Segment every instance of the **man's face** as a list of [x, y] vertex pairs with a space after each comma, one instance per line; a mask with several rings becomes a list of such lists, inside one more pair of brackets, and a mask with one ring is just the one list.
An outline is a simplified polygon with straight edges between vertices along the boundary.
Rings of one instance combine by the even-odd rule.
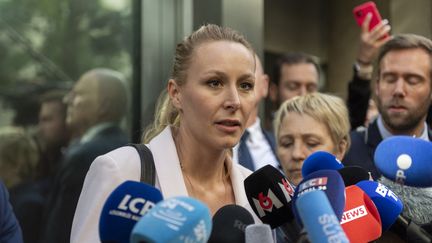
[[399, 134], [409, 132], [422, 125], [426, 116], [431, 100], [431, 81], [430, 77], [431, 69], [431, 65], [430, 56], [424, 50], [417, 48], [412, 49], [396, 50], [388, 52], [380, 62], [380, 72], [375, 91], [376, 92], [378, 108], [386, 126], [392, 133]]
[[43, 102], [39, 114], [39, 121], [38, 126], [40, 135], [42, 139], [48, 147], [55, 147], [64, 145], [67, 141], [68, 135], [66, 127], [65, 114], [65, 110], [64, 106], [61, 101], [50, 101], [48, 102]]
[[280, 78], [278, 88], [279, 103], [297, 96], [304, 95], [308, 93], [316, 92], [318, 88], [318, 83], [319, 77], [318, 72], [316, 68], [313, 64], [309, 63], [300, 63], [298, 64], [283, 64], [281, 68]]
[[78, 81], [75, 85], [73, 89], [65, 98], [65, 102], [68, 106], [67, 111], [67, 115], [66, 120], [67, 124], [72, 130], [73, 134], [81, 134], [85, 132], [90, 127], [97, 123], [99, 108], [99, 99], [98, 84], [97, 80], [93, 78], [92, 74], [84, 74]]

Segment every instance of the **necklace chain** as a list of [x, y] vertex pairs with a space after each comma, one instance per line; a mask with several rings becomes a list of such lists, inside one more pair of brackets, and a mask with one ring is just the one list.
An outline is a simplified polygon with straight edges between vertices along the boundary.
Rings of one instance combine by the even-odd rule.
[[[192, 196], [193, 196], [197, 197], [196, 193], [196, 189], [195, 188], [191, 182], [191, 181], [189, 177], [185, 171], [184, 168], [183, 163], [180, 162], [180, 166], [184, 176], [186, 177], [186, 179], [192, 190], [191, 192]], [[227, 203], [227, 191], [225, 181], [226, 179], [224, 175], [222, 181], [224, 188], [224, 201], [223, 203], [224, 205], [226, 201]], [[226, 168], [224, 163], [224, 171], [226, 171]]]

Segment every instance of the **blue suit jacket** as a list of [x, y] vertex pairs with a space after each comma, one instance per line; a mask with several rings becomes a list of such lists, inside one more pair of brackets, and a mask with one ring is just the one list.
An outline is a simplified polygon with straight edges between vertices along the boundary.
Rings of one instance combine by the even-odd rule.
[[4, 184], [0, 180], [0, 242], [5, 243], [19, 243], [23, 242], [22, 234], [21, 229], [12, 210], [12, 208], [9, 202], [9, 196], [6, 188]]

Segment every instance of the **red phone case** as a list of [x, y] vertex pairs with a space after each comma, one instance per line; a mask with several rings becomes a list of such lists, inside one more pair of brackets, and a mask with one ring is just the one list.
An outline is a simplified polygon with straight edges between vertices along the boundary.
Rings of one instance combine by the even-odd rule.
[[369, 26], [369, 31], [378, 24], [382, 21], [382, 19], [374, 2], [370, 1], [355, 7], [353, 10], [353, 13], [358, 25], [361, 26], [366, 17], [367, 14], [371, 12], [372, 16]]

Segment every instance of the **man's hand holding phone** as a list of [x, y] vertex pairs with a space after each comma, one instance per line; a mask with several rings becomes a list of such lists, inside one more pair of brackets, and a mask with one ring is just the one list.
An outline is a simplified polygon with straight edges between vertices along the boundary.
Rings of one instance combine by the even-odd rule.
[[359, 64], [366, 65], [371, 64], [377, 53], [380, 47], [389, 40], [391, 39], [390, 32], [391, 27], [386, 19], [382, 20], [369, 31], [369, 26], [371, 22], [372, 16], [372, 12], [368, 12], [361, 25], [360, 44], [357, 57], [357, 61]]

